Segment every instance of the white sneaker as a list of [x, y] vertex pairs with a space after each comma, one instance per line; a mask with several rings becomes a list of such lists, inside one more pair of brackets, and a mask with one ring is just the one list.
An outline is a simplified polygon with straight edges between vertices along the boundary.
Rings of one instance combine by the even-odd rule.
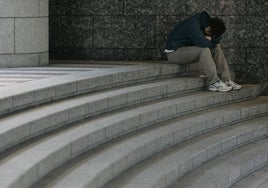
[[209, 91], [213, 91], [226, 92], [232, 90], [232, 87], [228, 86], [227, 86], [220, 80], [216, 82], [215, 83], [210, 85], [208, 88]]
[[237, 90], [241, 89], [242, 86], [230, 80], [228, 81], [226, 81], [224, 82], [226, 86], [232, 87], [233, 90]]

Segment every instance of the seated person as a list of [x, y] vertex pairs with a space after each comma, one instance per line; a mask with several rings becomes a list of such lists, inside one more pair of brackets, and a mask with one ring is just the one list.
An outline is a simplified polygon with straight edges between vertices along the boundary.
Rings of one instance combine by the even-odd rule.
[[168, 38], [166, 45], [165, 51], [167, 54], [168, 62], [175, 63], [183, 64], [188, 63], [199, 62], [201, 68], [204, 72], [206, 76], [208, 89], [210, 91], [218, 91], [223, 92], [232, 90], [237, 90], [241, 88], [241, 86], [231, 80], [230, 70], [219, 43], [221, 36], [226, 30], [225, 25], [223, 21], [217, 18], [211, 18], [207, 12], [203, 11], [184, 20], [178, 23], [171, 32]]

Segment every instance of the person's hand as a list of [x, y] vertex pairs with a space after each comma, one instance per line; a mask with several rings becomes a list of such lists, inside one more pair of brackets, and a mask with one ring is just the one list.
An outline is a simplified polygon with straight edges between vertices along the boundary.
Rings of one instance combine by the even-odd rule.
[[205, 36], [207, 40], [211, 41], [212, 39], [213, 38], [209, 36]]

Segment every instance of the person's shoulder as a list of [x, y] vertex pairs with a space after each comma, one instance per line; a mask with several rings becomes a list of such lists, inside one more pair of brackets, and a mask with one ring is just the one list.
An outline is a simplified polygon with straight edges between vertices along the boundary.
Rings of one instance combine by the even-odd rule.
[[191, 24], [189, 25], [196, 23], [198, 23], [198, 19], [199, 20], [197, 16], [196, 15], [192, 15], [194, 16], [191, 16], [184, 20], [184, 24], [188, 25]]

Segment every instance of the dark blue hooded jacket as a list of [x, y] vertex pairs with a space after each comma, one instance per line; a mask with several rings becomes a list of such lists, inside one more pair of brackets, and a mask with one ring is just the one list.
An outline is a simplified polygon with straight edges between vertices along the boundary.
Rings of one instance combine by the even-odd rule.
[[204, 11], [202, 12], [192, 16], [177, 24], [171, 32], [168, 38], [166, 45], [166, 49], [169, 50], [175, 50], [181, 47], [190, 46], [206, 47], [213, 48], [215, 47], [218, 42], [219, 44], [220, 37], [212, 37], [212, 41], [208, 41], [205, 37], [204, 32], [205, 27], [209, 26], [209, 21], [210, 17], [208, 13]]

